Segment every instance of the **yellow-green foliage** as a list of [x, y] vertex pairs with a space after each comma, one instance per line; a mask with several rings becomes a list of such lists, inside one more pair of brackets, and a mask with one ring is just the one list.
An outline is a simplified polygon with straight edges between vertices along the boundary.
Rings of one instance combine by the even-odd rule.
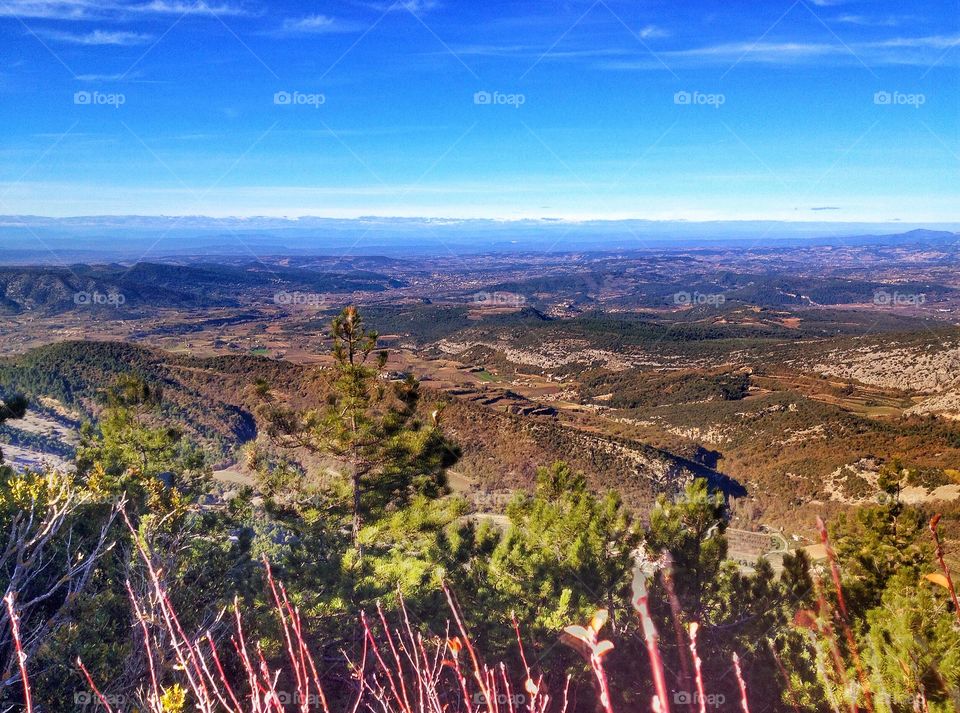
[[68, 475], [54, 470], [44, 471], [31, 471], [18, 473], [8, 468], [0, 468], [0, 518], [4, 524], [18, 513], [33, 510], [40, 513], [50, 506], [60, 502], [65, 498], [73, 485], [72, 478]]
[[165, 690], [160, 698], [160, 702], [163, 713], [183, 713], [186, 709], [186, 689], [177, 683]]

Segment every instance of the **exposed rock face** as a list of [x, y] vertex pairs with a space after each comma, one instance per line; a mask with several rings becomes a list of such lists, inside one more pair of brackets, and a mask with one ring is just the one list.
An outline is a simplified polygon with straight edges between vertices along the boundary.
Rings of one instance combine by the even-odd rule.
[[616, 371], [622, 371], [649, 358], [641, 354], [627, 355], [590, 347], [588, 342], [584, 340], [567, 339], [544, 343], [536, 349], [519, 349], [500, 343], [475, 341], [457, 342], [446, 340], [440, 340], [434, 345], [442, 352], [454, 355], [461, 354], [475, 347], [485, 347], [500, 353], [506, 359], [515, 364], [546, 369], [556, 368], [572, 364], [582, 364], [598, 366]]
[[832, 351], [828, 353], [825, 361], [814, 366], [815, 370], [823, 374], [857, 381], [861, 383], [886, 388], [930, 394], [943, 392], [957, 387], [960, 380], [960, 344], [945, 344], [941, 346], [932, 345], [913, 347], [884, 347], [873, 345], [850, 351]]
[[905, 411], [906, 414], [937, 414], [955, 418], [960, 417], [960, 346], [955, 343], [945, 343], [941, 345], [898, 347], [894, 344], [887, 348], [878, 345], [866, 346], [856, 350], [829, 352], [825, 361], [814, 366], [815, 370], [822, 374], [855, 381], [872, 386], [904, 391], [922, 397], [919, 403]]
[[906, 410], [905, 413], [909, 415], [916, 414], [935, 414], [954, 419], [960, 418], [960, 385], [955, 385], [947, 390], [924, 399], [918, 404]]

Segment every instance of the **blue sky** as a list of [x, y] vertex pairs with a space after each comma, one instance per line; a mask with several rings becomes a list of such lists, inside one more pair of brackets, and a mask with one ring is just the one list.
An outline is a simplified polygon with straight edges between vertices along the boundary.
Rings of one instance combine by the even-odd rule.
[[262, 2], [248, 0], [0, 0], [0, 214], [78, 215], [139, 214], [386, 216], [833, 220], [838, 221], [952, 221], [960, 219], [960, 0], [908, 4], [891, 0], [642, 1], [360, 0], [337, 2]]

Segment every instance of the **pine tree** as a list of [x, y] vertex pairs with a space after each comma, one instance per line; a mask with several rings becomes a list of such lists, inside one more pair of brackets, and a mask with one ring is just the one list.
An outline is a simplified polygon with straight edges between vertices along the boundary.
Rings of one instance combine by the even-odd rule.
[[383, 379], [388, 353], [377, 349], [378, 333], [365, 328], [362, 317], [355, 307], [347, 307], [332, 322], [334, 377], [326, 408], [300, 412], [270, 403], [266, 410], [269, 436], [284, 447], [302, 447], [314, 453], [332, 456], [348, 467], [350, 486], [350, 528], [355, 551], [362, 554], [361, 531], [367, 516], [403, 505], [417, 495], [437, 496], [445, 487], [444, 471], [457, 459], [457, 452], [447, 444], [437, 426], [436, 411], [429, 425], [417, 413], [421, 397], [419, 383], [411, 375], [399, 382]]
[[516, 498], [507, 509], [511, 527], [493, 555], [490, 572], [495, 586], [526, 620], [555, 631], [572, 622], [588, 618], [599, 608], [608, 608], [613, 630], [632, 617], [623, 613], [629, 609], [629, 585], [634, 551], [641, 537], [639, 528], [616, 494], [609, 492], [600, 498], [589, 491], [584, 476], [572, 470], [566, 463], [558, 462], [547, 468], [538, 469], [536, 494]]
[[875, 691], [879, 709], [883, 711], [918, 709], [937, 713], [953, 711], [960, 700], [960, 635], [947, 593], [927, 580], [917, 580], [912, 572], [904, 570], [892, 578], [882, 595], [880, 605], [866, 613], [866, 623], [869, 628], [866, 651], [867, 662], [871, 670], [871, 684]]
[[878, 605], [889, 580], [901, 570], [908, 569], [914, 577], [919, 577], [933, 559], [933, 546], [927, 530], [927, 519], [919, 509], [907, 506], [900, 498], [901, 485], [904, 469], [896, 459], [882, 469], [878, 481], [880, 496], [878, 505], [859, 508], [853, 512], [841, 514], [831, 532], [831, 539], [843, 569], [845, 594], [852, 609], [863, 612]]
[[722, 495], [709, 492], [707, 482], [698, 478], [689, 484], [681, 496], [672, 500], [661, 496], [652, 512], [645, 540], [646, 546], [651, 553], [658, 556], [669, 552], [671, 556], [677, 595], [688, 622], [703, 620], [716, 591], [720, 572], [727, 553], [727, 543], [723, 534], [726, 528], [725, 504]]
[[106, 406], [96, 426], [85, 423], [77, 453], [77, 472], [91, 488], [105, 494], [125, 493], [131, 500], [135, 512], [149, 501], [151, 506], [170, 505], [182, 495], [196, 496], [203, 491], [210, 478], [210, 471], [200, 450], [185, 441], [181, 429], [165, 424], [162, 417], [162, 391], [137, 377], [128, 375], [121, 377], [105, 391]]

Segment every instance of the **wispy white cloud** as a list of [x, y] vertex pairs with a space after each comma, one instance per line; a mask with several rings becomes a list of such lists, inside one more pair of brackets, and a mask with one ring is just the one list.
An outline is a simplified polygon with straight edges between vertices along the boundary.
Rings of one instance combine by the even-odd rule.
[[114, 0], [104, 0], [100, 2], [93, 0], [4, 0], [0, 5], [0, 16], [27, 19], [44, 19], [68, 21], [112, 20], [121, 21], [147, 16], [215, 14], [221, 16], [237, 16], [254, 14], [243, 6], [227, 2], [207, 2], [203, 0], [157, 0], [125, 2]]
[[78, 80], [86, 82], [100, 82], [107, 83], [120, 81], [124, 79], [124, 75], [120, 72], [115, 74], [81, 74], [76, 77]]
[[[827, 61], [859, 60], [867, 65], [930, 65], [946, 51], [960, 45], [960, 35], [936, 35], [916, 37], [898, 37], [875, 41], [850, 43], [790, 41], [772, 42], [733, 42], [690, 48], [658, 51], [657, 55], [671, 67], [747, 63], [792, 65]], [[635, 57], [603, 62], [601, 68], [617, 70], [640, 69], [663, 69], [663, 64], [652, 58], [639, 54]]]
[[128, 8], [131, 12], [151, 14], [192, 15], [212, 14], [220, 16], [243, 16], [253, 14], [252, 12], [240, 6], [227, 3], [207, 3], [202, 0], [195, 2], [176, 0], [153, 0], [149, 3], [132, 5]]
[[845, 14], [831, 19], [833, 22], [864, 27], [897, 27], [912, 18], [904, 16], [895, 16], [873, 17], [855, 14]]
[[[459, 45], [452, 48], [457, 55], [474, 56], [529, 58], [539, 58], [548, 48], [541, 45], [519, 44], [505, 45]], [[597, 48], [583, 48], [579, 49], [551, 50], [545, 58], [560, 59], [582, 59], [608, 57], [618, 57], [631, 56], [635, 51], [631, 48], [601, 47]], [[445, 54], [447, 50], [437, 50], [433, 53], [439, 55]]]
[[[467, 55], [501, 57], [515, 57], [536, 56], [537, 52], [542, 53], [543, 49], [535, 45], [517, 44], [503, 44], [499, 45], [491, 44], [485, 45], [462, 45], [453, 47], [454, 52], [458, 55]], [[436, 50], [434, 54], [440, 54], [442, 50]]]
[[364, 3], [368, 8], [381, 12], [408, 11], [418, 15], [440, 8], [443, 4], [437, 0], [378, 0], [378, 1]]
[[129, 46], [147, 43], [153, 39], [152, 35], [140, 33], [123, 31], [110, 31], [98, 29], [88, 33], [73, 33], [60, 31], [44, 30], [37, 32], [43, 37], [50, 40], [71, 44], [90, 46], [112, 45], [117, 46]]
[[404, 0], [397, 4], [401, 8], [418, 14], [436, 9], [440, 7], [441, 3], [436, 0]]
[[286, 31], [303, 32], [328, 32], [333, 30], [337, 27], [337, 22], [334, 18], [324, 15], [314, 15], [298, 19], [286, 19], [283, 23], [282, 29]]
[[670, 32], [662, 28], [652, 24], [648, 24], [636, 33], [641, 39], [651, 39], [662, 38], [670, 36]]
[[76, 79], [83, 82], [102, 83], [116, 83], [120, 82], [139, 83], [161, 83], [156, 81], [145, 80], [142, 73], [137, 71], [122, 73], [89, 73], [77, 75]]
[[[810, 60], [848, 52], [840, 44], [787, 42], [772, 43], [736, 42], [685, 49], [658, 50], [656, 54], [672, 66], [721, 65], [739, 60], [768, 63], [784, 63]], [[663, 69], [664, 64], [647, 52], [632, 46], [552, 50], [543, 55], [547, 48], [530, 45], [475, 45], [455, 47], [457, 54], [505, 57], [541, 57], [545, 60], [599, 60], [599, 68], [620, 70], [639, 69]]]
[[786, 42], [736, 42], [665, 52], [663, 54], [674, 57], [697, 57], [726, 59], [731, 58], [735, 59], [745, 55], [754, 61], [777, 61], [789, 59], [823, 56], [847, 51], [841, 44], [829, 43]]
[[941, 50], [957, 46], [960, 42], [960, 35], [937, 35], [935, 36], [913, 37], [905, 37], [893, 38], [876, 42], [864, 43], [863, 46], [869, 48], [927, 48]]
[[80, 20], [91, 19], [99, 14], [100, 7], [97, 3], [86, 0], [8, 0], [0, 4], [0, 16], [27, 18], [34, 18], [68, 20]]
[[285, 18], [280, 27], [266, 33], [273, 36], [291, 36], [325, 34], [352, 32], [361, 29], [357, 24], [322, 14], [318, 14], [299, 18]]

